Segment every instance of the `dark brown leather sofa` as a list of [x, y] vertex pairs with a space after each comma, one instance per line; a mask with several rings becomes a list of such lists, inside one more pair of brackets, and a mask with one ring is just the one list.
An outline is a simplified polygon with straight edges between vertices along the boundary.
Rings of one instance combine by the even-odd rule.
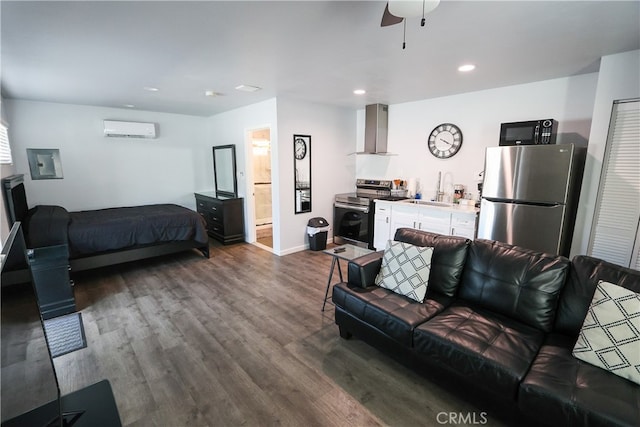
[[640, 272], [585, 256], [576, 256], [571, 263], [566, 257], [539, 253], [503, 243], [479, 239], [472, 242], [463, 238], [439, 235], [411, 229], [398, 229], [395, 240], [422, 246], [434, 246], [429, 284], [425, 301], [420, 303], [374, 285], [382, 260], [382, 251], [350, 261], [348, 268], [348, 282], [335, 284], [332, 297], [335, 305], [335, 321], [343, 338], [355, 336], [413, 366], [427, 366], [429, 370], [436, 369], [506, 404], [537, 424], [560, 426], [640, 426], [640, 385], [574, 358], [571, 353], [599, 280], [609, 281], [640, 293]]

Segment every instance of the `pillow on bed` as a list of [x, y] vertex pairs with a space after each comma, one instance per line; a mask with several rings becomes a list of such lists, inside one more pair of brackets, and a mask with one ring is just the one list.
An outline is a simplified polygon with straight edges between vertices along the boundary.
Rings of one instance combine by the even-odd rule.
[[68, 211], [62, 207], [58, 206], [40, 205], [30, 209], [25, 219], [25, 229], [27, 246], [32, 248], [57, 245], [62, 244], [68, 244], [68, 227], [70, 220], [70, 216]]

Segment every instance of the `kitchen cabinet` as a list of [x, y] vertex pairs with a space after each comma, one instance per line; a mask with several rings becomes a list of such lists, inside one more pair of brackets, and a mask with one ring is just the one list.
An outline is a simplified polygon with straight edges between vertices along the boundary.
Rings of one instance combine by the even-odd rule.
[[393, 239], [397, 228], [412, 228], [444, 235], [451, 235], [474, 239], [476, 234], [477, 212], [473, 209], [463, 209], [458, 206], [434, 206], [418, 205], [405, 202], [388, 202], [384, 204], [380, 203], [380, 207], [384, 206], [384, 210], [376, 210], [375, 217], [376, 231], [374, 235], [374, 245], [377, 250], [384, 249], [387, 239]]
[[395, 231], [399, 228], [407, 227], [445, 235], [449, 234], [451, 213], [447, 211], [420, 206], [406, 205], [396, 205], [392, 207], [391, 220], [391, 236], [395, 235]]
[[419, 218], [418, 209], [413, 206], [393, 206], [391, 210], [390, 238], [394, 238], [395, 232], [398, 228], [410, 228], [419, 229]]
[[453, 236], [457, 236], [464, 237], [470, 239], [474, 239], [475, 237], [477, 225], [477, 214], [474, 212], [456, 212], [451, 214], [451, 226], [449, 234]]
[[387, 203], [377, 201], [375, 205], [374, 228], [373, 245], [376, 250], [384, 250], [390, 235], [391, 221], [391, 205]]
[[443, 234], [446, 235], [450, 233], [451, 213], [445, 210], [436, 208], [430, 208], [420, 207], [418, 219], [418, 228], [421, 230], [439, 234]]

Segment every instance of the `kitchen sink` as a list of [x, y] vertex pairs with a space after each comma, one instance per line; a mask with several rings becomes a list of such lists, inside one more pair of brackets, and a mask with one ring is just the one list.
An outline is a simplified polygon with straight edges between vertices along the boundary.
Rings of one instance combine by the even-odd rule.
[[420, 199], [408, 199], [401, 202], [406, 203], [420, 205], [432, 206], [445, 207], [449, 207], [453, 206], [453, 203], [445, 202], [431, 201]]

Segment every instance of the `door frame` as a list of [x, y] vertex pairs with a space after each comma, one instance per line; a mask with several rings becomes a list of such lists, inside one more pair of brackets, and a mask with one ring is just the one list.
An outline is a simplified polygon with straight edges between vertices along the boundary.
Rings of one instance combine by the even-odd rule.
[[[246, 201], [245, 199], [247, 233], [246, 242], [258, 245], [262, 248], [273, 251], [274, 249], [257, 243], [257, 239], [255, 215], [256, 210], [254, 189], [253, 156], [253, 133], [257, 131], [269, 129], [270, 139], [272, 142], [272, 125], [266, 125], [253, 127], [245, 129], [245, 158], [246, 167], [245, 171], [246, 175], [245, 186]], [[272, 226], [276, 219], [273, 214], [273, 184], [272, 185]], [[274, 169], [273, 166], [274, 161], [272, 150], [271, 160], [272, 174]], [[273, 175], [272, 182], [273, 183]]]

